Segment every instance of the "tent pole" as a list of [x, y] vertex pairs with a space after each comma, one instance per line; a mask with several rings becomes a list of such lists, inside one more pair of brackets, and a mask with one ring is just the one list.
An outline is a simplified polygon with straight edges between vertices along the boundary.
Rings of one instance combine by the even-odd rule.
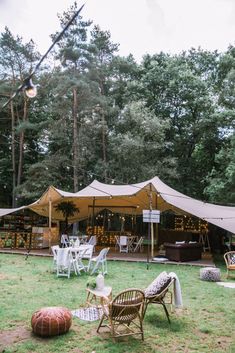
[[[150, 224], [151, 240], [151, 256], [153, 259], [154, 255], [154, 230], [152, 221]], [[152, 206], [152, 186], [150, 183], [150, 188], [149, 201], [149, 205], [150, 213], [151, 211], [152, 212], [153, 207]], [[150, 215], [150, 216], [151, 217], [151, 212]], [[151, 219], [152, 218], [150, 218], [150, 219], [151, 222]]]
[[148, 237], [147, 252], [147, 271], [149, 268], [149, 260], [150, 246], [150, 223], [148, 223]]
[[154, 225], [155, 224], [151, 223], [151, 256], [153, 259], [154, 255]]
[[[159, 223], [155, 223], [156, 240], [156, 247], [158, 250], [159, 235]], [[156, 193], [155, 200], [156, 200], [155, 204], [155, 208], [157, 211], [158, 207], [158, 196]]]
[[51, 228], [52, 218], [51, 220], [52, 216], [52, 206], [51, 197], [49, 197], [49, 236], [48, 234], [49, 238], [49, 253], [51, 250]]
[[151, 243], [151, 255], [153, 251], [152, 248], [152, 227], [153, 223], [151, 221], [152, 204], [152, 186], [150, 183], [149, 198], [149, 202], [150, 218], [150, 222], [148, 222], [148, 241], [147, 258], [147, 269], [149, 269], [149, 264], [150, 248], [150, 241]]
[[95, 233], [94, 235], [95, 231], [95, 197], [93, 197], [92, 213], [92, 234], [94, 237]]

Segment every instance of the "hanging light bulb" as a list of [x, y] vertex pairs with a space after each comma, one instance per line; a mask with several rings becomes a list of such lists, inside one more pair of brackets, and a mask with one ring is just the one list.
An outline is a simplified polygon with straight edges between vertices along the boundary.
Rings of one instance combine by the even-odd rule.
[[29, 79], [25, 81], [25, 87], [24, 85], [25, 92], [27, 96], [27, 97], [32, 98], [34, 98], [37, 94], [37, 87], [33, 84], [31, 79]]

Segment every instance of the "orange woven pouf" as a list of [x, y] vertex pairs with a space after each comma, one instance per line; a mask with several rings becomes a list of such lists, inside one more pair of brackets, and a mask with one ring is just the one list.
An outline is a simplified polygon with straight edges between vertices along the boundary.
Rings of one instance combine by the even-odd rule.
[[31, 322], [33, 332], [37, 335], [46, 337], [58, 335], [65, 333], [68, 331], [72, 323], [72, 315], [70, 311], [66, 308], [62, 307], [45, 307], [37, 311], [32, 315]]

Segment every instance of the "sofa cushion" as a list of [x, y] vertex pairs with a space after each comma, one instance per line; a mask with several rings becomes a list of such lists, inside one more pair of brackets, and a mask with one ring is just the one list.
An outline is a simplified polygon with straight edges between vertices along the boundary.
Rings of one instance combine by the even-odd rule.
[[165, 271], [161, 273], [157, 276], [157, 277], [145, 290], [145, 296], [148, 297], [153, 296], [162, 292], [168, 285], [171, 281], [171, 277], [168, 275], [166, 271]]

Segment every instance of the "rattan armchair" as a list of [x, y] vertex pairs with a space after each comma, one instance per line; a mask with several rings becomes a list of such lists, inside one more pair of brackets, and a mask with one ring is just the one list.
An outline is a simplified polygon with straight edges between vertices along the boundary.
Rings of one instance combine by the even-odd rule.
[[231, 271], [235, 271], [235, 251], [229, 251], [224, 254], [224, 259], [226, 264], [227, 270], [227, 279], [229, 276], [229, 272]]
[[144, 296], [144, 292], [138, 289], [128, 289], [118, 294], [113, 300], [103, 307], [103, 315], [97, 329], [98, 333], [101, 327], [107, 327], [111, 330], [111, 335], [114, 341], [118, 337], [134, 335], [141, 335], [141, 339], [144, 340], [143, 323]]
[[172, 288], [174, 284], [175, 278], [172, 278], [168, 284], [164, 287], [160, 293], [154, 295], [148, 296], [145, 295], [144, 315], [145, 315], [147, 309], [149, 304], [159, 304], [163, 306], [163, 307], [169, 323], [170, 323], [170, 317], [166, 304], [170, 304], [172, 308], [173, 302], [173, 295]]

